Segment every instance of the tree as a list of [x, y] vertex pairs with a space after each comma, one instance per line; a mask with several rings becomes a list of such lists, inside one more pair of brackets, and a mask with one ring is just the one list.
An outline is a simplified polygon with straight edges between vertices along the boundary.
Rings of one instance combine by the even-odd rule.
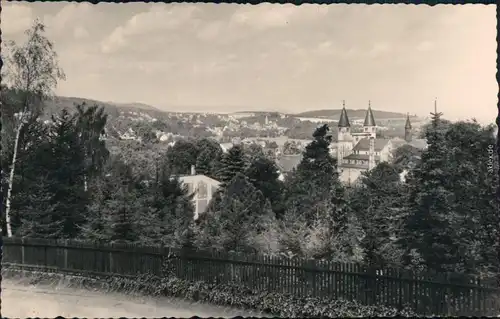
[[245, 160], [247, 164], [247, 168], [253, 162], [259, 158], [263, 157], [264, 153], [263, 148], [259, 145], [255, 143], [251, 143], [253, 144], [246, 145], [244, 148], [244, 154]]
[[207, 138], [202, 139], [198, 140], [196, 145], [198, 149], [198, 153], [196, 163], [196, 170], [201, 174], [208, 176], [212, 178], [216, 178], [216, 174], [217, 170], [216, 168], [217, 164], [221, 157], [223, 152], [219, 144], [215, 141]]
[[421, 127], [420, 131], [419, 138], [427, 138], [428, 135], [427, 135], [429, 131], [438, 131], [443, 134], [446, 132], [451, 123], [450, 121], [442, 118], [440, 118], [438, 123], [434, 123], [434, 118], [433, 116], [431, 122], [426, 124]]
[[196, 245], [201, 248], [206, 248], [210, 247], [216, 249], [230, 251], [255, 251], [253, 238], [254, 238], [266, 230], [265, 224], [274, 218], [270, 204], [260, 191], [253, 186], [243, 174], [237, 174], [226, 187], [221, 195], [220, 204], [213, 209], [208, 211], [200, 222], [198, 229], [198, 233]]
[[197, 157], [198, 153], [198, 149], [194, 143], [190, 141], [184, 140], [179, 140], [171, 147], [168, 150], [165, 157], [165, 161], [167, 164], [171, 173], [175, 175], [182, 175], [190, 173], [191, 166], [196, 164]]
[[[24, 205], [16, 205], [21, 212], [21, 234], [25, 236], [50, 236], [43, 231], [40, 235], [36, 230], [43, 229], [48, 221], [59, 223], [62, 228], [57, 231], [58, 236], [72, 238], [78, 235], [80, 225], [84, 222], [85, 208], [87, 204], [87, 197], [83, 188], [83, 183], [85, 168], [83, 159], [84, 149], [80, 143], [75, 125], [75, 119], [64, 109], [59, 116], [52, 119], [54, 124], [49, 131], [48, 140], [43, 146], [32, 163], [31, 174], [27, 173], [24, 177], [31, 180], [16, 196]], [[25, 206], [30, 207], [30, 211], [23, 211]], [[46, 202], [41, 202], [39, 198], [44, 198]], [[57, 236], [54, 234], [49, 237]]]
[[399, 264], [401, 256], [401, 252], [399, 248], [396, 244], [396, 240], [400, 233], [401, 219], [404, 211], [406, 198], [405, 188], [400, 179], [399, 174], [401, 169], [398, 166], [383, 162], [376, 166], [373, 170], [363, 173], [360, 179], [360, 183], [351, 191], [349, 198], [349, 206], [356, 215], [362, 226], [365, 235], [361, 242], [365, 255], [365, 260], [367, 264], [383, 267], [388, 265], [395, 266]]
[[287, 209], [300, 207], [299, 211], [306, 215], [306, 219], [312, 222], [316, 214], [316, 205], [326, 200], [331, 201], [333, 205], [338, 207], [337, 213], [337, 225], [343, 224], [340, 220], [343, 211], [340, 207], [344, 205], [344, 191], [338, 176], [335, 159], [332, 158], [329, 151], [329, 147], [331, 140], [331, 136], [327, 135], [329, 128], [325, 125], [316, 129], [313, 135], [314, 140], [307, 145], [303, 153], [303, 157], [296, 170], [289, 180], [286, 181], [286, 185], [285, 204]]
[[77, 112], [76, 127], [78, 131], [78, 135], [81, 144], [84, 148], [85, 160], [84, 159], [86, 173], [84, 180], [84, 187], [87, 192], [88, 175], [91, 178], [97, 174], [102, 168], [109, 154], [104, 141], [100, 138], [104, 134], [104, 130], [107, 120], [107, 116], [104, 112], [104, 108], [100, 108], [96, 105], [89, 107], [88, 108], [85, 103], [76, 106]]
[[[460, 268], [469, 273], [476, 272], [480, 269], [498, 268], [499, 263], [498, 256], [491, 250], [499, 248], [498, 239], [500, 220], [498, 214], [498, 205], [495, 199], [495, 192], [498, 185], [498, 175], [492, 173], [485, 164], [490, 160], [497, 162], [493, 152], [493, 146], [495, 142], [493, 134], [494, 126], [482, 127], [475, 121], [470, 122], [460, 122], [451, 124], [445, 134], [446, 149], [450, 158], [449, 165], [451, 179], [450, 184], [455, 200], [452, 206], [456, 217], [451, 221], [451, 225], [456, 235], [456, 242], [459, 246], [460, 253], [462, 258]], [[490, 147], [491, 152], [487, 152]]]
[[214, 159], [212, 152], [208, 149], [203, 149], [205, 150], [201, 151], [197, 158], [196, 163], [196, 172], [200, 174], [202, 174], [206, 176], [213, 177], [212, 171], [212, 166]]
[[275, 162], [270, 160], [262, 154], [254, 159], [246, 170], [245, 174], [254, 187], [260, 191], [261, 191], [265, 198], [269, 200], [274, 211], [278, 217], [282, 216], [284, 211], [282, 194], [284, 185], [279, 179], [279, 173]]
[[455, 197], [451, 189], [452, 176], [449, 168], [450, 162], [445, 142], [445, 135], [440, 123], [441, 113], [433, 113], [432, 126], [426, 133], [428, 149], [423, 152], [421, 161], [409, 175], [409, 212], [405, 222], [403, 235], [400, 239], [401, 246], [406, 248], [405, 263], [411, 265], [410, 257], [413, 251], [422, 257], [427, 268], [442, 271], [453, 271], [460, 258], [459, 248], [450, 223], [456, 216], [452, 204]]
[[91, 201], [88, 207], [88, 211], [85, 224], [81, 228], [81, 236], [86, 239], [101, 241], [137, 241], [139, 237], [138, 218], [142, 206], [138, 201], [140, 198], [137, 185], [140, 181], [134, 177], [131, 166], [122, 161], [120, 158], [112, 157], [105, 164], [105, 170], [93, 181], [93, 189]]
[[149, 188], [145, 193], [141, 202], [141, 206], [145, 207], [146, 211], [142, 214], [141, 229], [141, 241], [145, 243], [158, 244], [167, 245], [171, 247], [185, 247], [190, 245], [193, 220], [194, 218], [194, 207], [192, 203], [193, 194], [188, 194], [188, 189], [176, 178], [171, 175], [168, 167], [160, 173], [158, 181]]
[[63, 71], [58, 67], [57, 55], [53, 48], [53, 43], [44, 36], [45, 26], [38, 20], [33, 23], [32, 28], [26, 31], [28, 38], [27, 42], [20, 46], [11, 41], [6, 57], [6, 65], [8, 68], [4, 77], [11, 88], [17, 91], [22, 95], [20, 112], [16, 130], [14, 148], [10, 165], [10, 170], [9, 181], [7, 185], [6, 209], [5, 213], [7, 232], [8, 237], [12, 236], [12, 232], [10, 216], [12, 189], [15, 172], [20, 133], [24, 125], [30, 122], [28, 117], [37, 117], [40, 113], [43, 101], [47, 99], [56, 85], [58, 81], [65, 78]]
[[222, 155], [222, 156], [217, 174], [217, 178], [221, 184], [220, 185], [220, 189], [224, 189], [233, 178], [239, 173], [243, 173], [245, 169], [244, 153], [242, 147], [239, 145], [235, 145], [226, 153]]
[[[310, 243], [302, 248], [302, 255], [320, 257], [338, 255], [347, 256], [355, 253], [360, 259], [359, 242], [361, 236], [356, 218], [348, 209], [345, 200], [344, 189], [338, 177], [336, 162], [330, 155], [329, 148], [331, 137], [328, 133], [329, 129], [327, 125], [323, 125], [315, 130], [313, 134], [314, 141], [307, 145], [303, 153], [303, 157], [297, 168], [286, 182], [285, 207], [285, 219], [293, 222], [284, 224], [283, 234], [290, 232], [301, 235], [294, 240], [301, 244]], [[334, 243], [341, 242], [345, 245], [335, 246]], [[298, 229], [305, 233], [298, 233], [293, 229]], [[349, 258], [354, 258], [355, 255], [350, 255]], [[297, 250], [297, 246], [290, 251]], [[294, 219], [300, 224], [295, 224]]]
[[392, 163], [404, 169], [408, 169], [413, 168], [420, 159], [422, 151], [416, 148], [411, 145], [406, 144], [394, 150], [393, 155], [393, 159]]

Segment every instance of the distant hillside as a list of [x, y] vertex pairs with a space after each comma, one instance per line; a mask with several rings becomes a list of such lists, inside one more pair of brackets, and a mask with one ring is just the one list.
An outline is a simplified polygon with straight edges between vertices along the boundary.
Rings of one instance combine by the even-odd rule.
[[123, 108], [129, 108], [147, 110], [158, 111], [162, 111], [158, 109], [157, 108], [147, 104], [141, 103], [123, 103], [105, 102]]
[[[298, 117], [321, 118], [339, 119], [341, 111], [341, 109], [330, 109], [326, 110], [317, 110], [304, 112], [292, 115]], [[372, 109], [375, 119], [381, 119], [402, 118], [406, 117], [406, 114], [393, 112], [381, 111]], [[351, 109], [347, 109], [348, 116], [351, 118], [364, 118], [366, 114], [366, 109], [359, 109], [355, 110]]]
[[75, 110], [75, 105], [85, 103], [90, 106], [97, 105], [104, 108], [106, 113], [112, 116], [119, 116], [120, 111], [128, 111], [145, 112], [151, 115], [157, 115], [166, 113], [152, 106], [141, 103], [123, 103], [106, 102], [89, 99], [74, 97], [56, 96], [51, 100], [46, 102], [45, 107], [45, 115], [50, 117], [51, 115], [59, 113], [63, 109], [65, 108], [71, 111]]

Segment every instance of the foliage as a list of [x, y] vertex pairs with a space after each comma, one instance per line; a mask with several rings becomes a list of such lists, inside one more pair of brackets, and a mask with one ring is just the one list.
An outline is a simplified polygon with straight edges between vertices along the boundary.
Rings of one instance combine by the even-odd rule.
[[214, 249], [230, 251], [242, 251], [252, 249], [250, 242], [254, 236], [261, 233], [265, 230], [264, 223], [275, 216], [269, 202], [260, 191], [255, 188], [245, 176], [241, 174], [237, 174], [230, 182], [221, 194], [221, 197], [217, 204], [212, 206], [200, 223], [198, 227], [198, 236], [197, 246], [203, 248], [209, 247]]
[[220, 160], [223, 153], [220, 145], [216, 141], [206, 138], [198, 140], [196, 144], [198, 149], [198, 153], [196, 163], [196, 170], [198, 174], [202, 174], [215, 179], [217, 178], [217, 165]]
[[273, 210], [277, 216], [281, 216], [284, 210], [282, 194], [284, 185], [279, 179], [278, 169], [275, 162], [268, 159], [264, 155], [259, 153], [260, 156], [255, 157], [250, 163], [244, 174], [257, 190], [261, 191], [265, 198], [269, 200]]
[[[341, 299], [334, 300], [329, 298], [313, 297], [295, 297], [291, 295], [282, 293], [252, 290], [235, 284], [217, 284], [198, 281], [189, 281], [178, 278], [170, 274], [161, 277], [148, 274], [141, 274], [131, 278], [119, 276], [75, 275], [32, 272], [23, 272], [23, 276], [28, 276], [30, 281], [36, 283], [42, 282], [44, 283], [63, 282], [72, 287], [82, 287], [109, 292], [134, 293], [141, 293], [152, 296], [182, 298], [194, 302], [208, 303], [223, 306], [227, 306], [259, 312], [255, 316], [274, 316], [286, 318], [334, 317], [392, 317], [398, 316], [407, 317], [414, 317], [418, 315], [407, 307], [401, 310], [391, 307], [381, 305], [367, 306], [358, 302]], [[5, 271], [6, 277], [19, 276], [19, 271], [11, 268]]]
[[217, 180], [221, 183], [220, 188], [224, 189], [238, 173], [243, 173], [245, 169], [244, 151], [241, 145], [235, 145], [225, 153], [224, 153], [221, 158], [219, 166], [218, 164]]
[[[17, 154], [20, 146], [19, 142], [22, 138], [22, 131], [26, 132], [25, 127], [36, 122], [42, 112], [43, 104], [50, 96], [58, 81], [65, 78], [64, 72], [58, 67], [57, 55], [53, 47], [53, 43], [44, 36], [45, 27], [40, 21], [36, 20], [31, 28], [25, 32], [28, 38], [24, 45], [19, 45], [12, 41], [8, 43], [6, 48], [2, 48], [4, 53], [4, 59], [8, 64], [2, 69], [2, 78], [7, 85], [2, 87], [2, 102], [7, 102], [7, 115], [3, 120], [8, 123], [7, 130], [2, 129], [2, 133], [7, 133], [7, 143], [2, 143], [2, 147], [7, 146], [7, 154], [11, 155], [8, 160], [2, 156], [2, 164], [8, 164], [4, 167], [9, 167], [9, 177], [6, 182], [2, 182], [2, 186], [6, 186], [5, 196], [2, 200], [2, 209], [5, 204], [5, 214], [1, 214], [5, 221], [7, 236], [12, 236], [11, 205], [13, 185], [16, 174]], [[9, 93], [11, 98], [5, 98]]]
[[196, 163], [198, 152], [198, 147], [192, 142], [184, 139], [178, 141], [171, 147], [167, 150], [164, 161], [168, 168], [171, 173], [175, 175], [186, 175], [190, 174], [191, 166], [195, 165]]
[[361, 182], [349, 193], [349, 205], [352, 211], [354, 211], [361, 222], [365, 235], [361, 243], [366, 255], [365, 260], [367, 264], [380, 266], [391, 265], [399, 265], [401, 252], [395, 241], [399, 234], [402, 217], [404, 213], [405, 191], [405, 186], [401, 183], [399, 174], [401, 169], [398, 166], [382, 162], [371, 171], [362, 173]]
[[48, 238], [67, 237], [71, 238], [77, 235], [79, 226], [82, 222], [84, 214], [84, 208], [87, 201], [83, 187], [83, 178], [85, 169], [83, 158], [84, 151], [75, 128], [74, 117], [63, 111], [59, 117], [54, 119], [55, 125], [50, 128], [47, 141], [41, 144], [33, 154], [34, 158], [28, 158], [24, 167], [23, 186], [15, 195], [13, 206], [22, 222], [18, 231], [22, 236]]

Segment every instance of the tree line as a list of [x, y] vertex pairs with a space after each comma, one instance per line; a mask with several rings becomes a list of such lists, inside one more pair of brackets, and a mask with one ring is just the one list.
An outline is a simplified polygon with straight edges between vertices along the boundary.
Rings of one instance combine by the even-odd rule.
[[[488, 169], [489, 148], [496, 143], [492, 126], [482, 126], [475, 121], [451, 123], [442, 119], [442, 114], [434, 114], [424, 133], [428, 146], [424, 151], [405, 146], [395, 151], [391, 161], [378, 164], [373, 170], [364, 173], [355, 185], [347, 188], [340, 180], [336, 161], [329, 153], [332, 135], [328, 124], [316, 128], [297, 168], [283, 180], [274, 161], [266, 156], [258, 145], [236, 145], [224, 153], [218, 143], [208, 138], [180, 140], [145, 165], [129, 152], [110, 154], [104, 135], [107, 116], [99, 106], [77, 105], [76, 112], [62, 111], [46, 123], [39, 118], [51, 90], [62, 77], [52, 45], [43, 35], [43, 25], [37, 23], [28, 33], [29, 41], [23, 45], [11, 44], [10, 77], [9, 87], [2, 87], [3, 120], [2, 131], [2, 187], [4, 212], [1, 225], [5, 235], [58, 239], [65, 238], [112, 242], [129, 242], [153, 245], [294, 256], [443, 272], [480, 273], [499, 273], [499, 207], [496, 192], [499, 177]], [[178, 178], [189, 173], [193, 164], [197, 171], [222, 183], [204, 214], [194, 221], [193, 196]]]

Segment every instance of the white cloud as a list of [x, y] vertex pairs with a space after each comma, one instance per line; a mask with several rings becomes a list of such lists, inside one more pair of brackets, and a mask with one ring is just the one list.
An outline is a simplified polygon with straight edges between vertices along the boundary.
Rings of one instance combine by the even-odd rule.
[[424, 41], [420, 43], [419, 43], [416, 48], [417, 50], [422, 52], [431, 50], [433, 47], [433, 43], [432, 43], [428, 41]]
[[220, 21], [214, 21], [209, 23], [200, 30], [197, 35], [200, 39], [208, 41], [212, 40], [219, 36], [220, 34], [223, 30], [224, 26], [224, 22], [219, 20]]
[[369, 52], [369, 55], [372, 57], [377, 57], [390, 51], [391, 51], [391, 46], [387, 43], [375, 43], [372, 48]]
[[110, 53], [129, 43], [128, 39], [134, 36], [145, 35], [150, 38], [164, 31], [172, 32], [171, 30], [181, 26], [188, 22], [195, 27], [199, 22], [195, 19], [196, 13], [200, 11], [200, 8], [194, 5], [188, 4], [164, 5], [166, 4], [152, 4], [150, 10], [135, 15], [126, 22], [125, 25], [117, 27], [112, 33], [101, 42], [101, 48], [104, 53]]
[[77, 20], [82, 20], [85, 16], [92, 13], [92, 8], [90, 4], [86, 3], [69, 3], [63, 7], [56, 15], [52, 17], [50, 23], [49, 21], [46, 23], [52, 27], [55, 30], [62, 32], [69, 26], [74, 26], [76, 22], [80, 22]]
[[6, 3], [2, 1], [1, 23], [2, 33], [5, 35], [20, 33], [30, 28], [33, 22], [33, 12], [32, 8], [26, 5]]
[[74, 30], [73, 34], [76, 39], [79, 39], [88, 38], [89, 34], [85, 27], [79, 26], [77, 26], [79, 27], [75, 27]]
[[238, 25], [247, 25], [257, 29], [266, 29], [286, 26], [292, 23], [313, 21], [324, 16], [328, 13], [328, 7], [320, 5], [309, 5], [311, 4], [297, 6], [290, 4], [280, 5], [282, 4], [261, 4], [257, 5], [248, 5], [240, 6], [231, 17], [231, 23]]

